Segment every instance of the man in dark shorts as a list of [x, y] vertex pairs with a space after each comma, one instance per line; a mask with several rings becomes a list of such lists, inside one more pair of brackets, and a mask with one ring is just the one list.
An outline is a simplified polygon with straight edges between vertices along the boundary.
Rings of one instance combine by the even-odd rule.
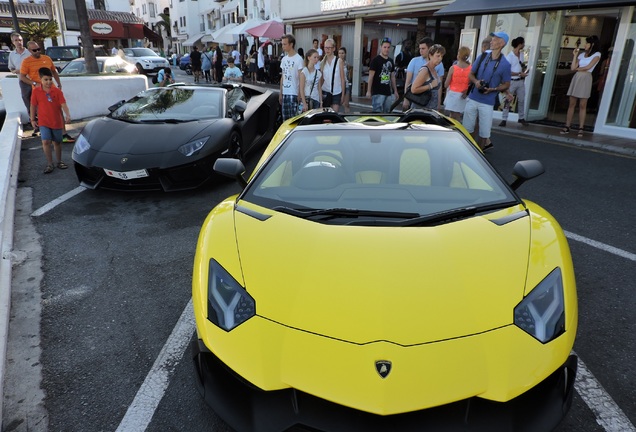
[[195, 83], [199, 83], [202, 73], [202, 56], [199, 51], [197, 46], [194, 46], [192, 52], [190, 53], [191, 65]]

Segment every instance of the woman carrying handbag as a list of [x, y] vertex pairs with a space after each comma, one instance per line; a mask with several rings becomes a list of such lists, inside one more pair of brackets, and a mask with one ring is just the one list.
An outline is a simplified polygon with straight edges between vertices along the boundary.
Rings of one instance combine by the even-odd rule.
[[299, 76], [300, 90], [301, 88], [300, 96], [302, 107], [302, 113], [311, 109], [321, 108], [322, 104], [322, 94], [319, 88], [319, 82], [322, 75], [320, 70], [316, 67], [319, 60], [319, 55], [316, 49], [310, 49], [307, 53], [304, 62], [305, 66], [302, 70]]
[[421, 108], [438, 109], [440, 96], [438, 92], [441, 87], [441, 80], [434, 68], [441, 63], [445, 50], [443, 46], [436, 44], [430, 47], [428, 55], [428, 61], [425, 66], [420, 69], [410, 88], [406, 91], [405, 96], [412, 104], [412, 108]]

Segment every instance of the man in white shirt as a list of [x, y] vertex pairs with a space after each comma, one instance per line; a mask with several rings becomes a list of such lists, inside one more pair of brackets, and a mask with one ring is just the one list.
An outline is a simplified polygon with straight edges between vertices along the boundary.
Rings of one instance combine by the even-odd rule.
[[304, 66], [303, 58], [295, 51], [295, 37], [289, 33], [281, 37], [282, 43], [282, 49], [286, 54], [281, 61], [281, 72], [279, 102], [281, 106], [282, 117], [284, 121], [298, 114], [299, 98], [299, 75]]
[[241, 63], [241, 57], [240, 53], [236, 48], [236, 46], [235, 46], [231, 54], [234, 58], [236, 67], [237, 66], [240, 67]]
[[112, 56], [116, 56], [118, 52], [118, 49], [116, 45], [114, 46], [113, 46], [111, 50], [111, 54]]
[[517, 101], [518, 122], [524, 126], [529, 125], [525, 119], [525, 79], [528, 74], [524, 69], [521, 63], [522, 50], [525, 48], [525, 41], [523, 37], [516, 37], [511, 43], [513, 50], [507, 54], [506, 58], [511, 66], [511, 81], [509, 89], [505, 93], [502, 114], [502, 120], [499, 126], [505, 128], [512, 103], [516, 95]]
[[313, 42], [313, 49], [314, 49], [318, 52], [320, 60], [323, 56], [323, 50], [320, 48], [318, 39], [314, 39]]

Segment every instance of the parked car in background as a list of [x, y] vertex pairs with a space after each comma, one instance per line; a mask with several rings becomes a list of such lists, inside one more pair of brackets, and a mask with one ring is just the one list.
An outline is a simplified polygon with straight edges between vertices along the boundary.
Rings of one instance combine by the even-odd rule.
[[[45, 53], [48, 56], [52, 59], [58, 71], [61, 71], [66, 65], [70, 61], [83, 56], [82, 47], [79, 45], [70, 45], [68, 46], [54, 46], [46, 48]], [[94, 45], [95, 55], [98, 56], [108, 56], [108, 54], [102, 45]]]
[[[118, 56], [96, 56], [99, 74], [138, 74], [137, 68], [134, 64], [130, 63]], [[87, 74], [85, 60], [84, 58], [78, 58], [71, 61], [64, 67], [60, 73], [60, 75], [78, 75]]]
[[189, 54], [184, 54], [179, 60], [179, 67], [181, 70], [185, 70], [187, 66], [191, 65], [190, 56]]
[[168, 60], [160, 56], [155, 52], [148, 48], [138, 47], [140, 48], [124, 48], [124, 59], [131, 63], [135, 64], [140, 74], [150, 74], [157, 73], [162, 69], [170, 66]]
[[133, 191], [159, 190], [172, 191], [196, 188], [214, 177], [213, 164], [220, 157], [243, 157], [267, 144], [276, 132], [276, 120], [279, 109], [278, 97], [272, 90], [248, 85], [223, 85], [205, 87], [177, 85], [165, 87], [153, 87], [138, 94], [128, 101], [122, 101], [109, 108], [111, 112], [108, 116], [90, 121], [78, 136], [72, 155], [80, 185], [90, 189], [100, 188]]
[[9, 52], [4, 50], [0, 50], [0, 71], [9, 71], [8, 64], [8, 58]]

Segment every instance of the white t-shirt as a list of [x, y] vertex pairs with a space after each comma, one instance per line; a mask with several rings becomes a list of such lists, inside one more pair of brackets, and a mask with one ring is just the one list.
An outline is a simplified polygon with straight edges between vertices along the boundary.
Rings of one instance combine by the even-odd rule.
[[[340, 70], [340, 66], [341, 62], [339, 61], [338, 57], [334, 57], [330, 65], [328, 60], [324, 62], [324, 66], [322, 67], [323, 77], [323, 83], [322, 90], [331, 93], [335, 95], [341, 94], [343, 90], [343, 84], [341, 79]], [[331, 90], [331, 86], [332, 77], [334, 78], [333, 93]], [[334, 73], [334, 67], [336, 67], [335, 74]]]
[[[585, 53], [581, 53], [578, 57], [578, 61], [579, 67], [585, 67], [589, 65], [595, 57], [601, 57], [601, 53], [600, 52], [596, 52], [589, 57], [585, 57]], [[592, 73], [593, 71], [598, 64], [598, 61], [597, 64], [590, 69], [586, 71]]]
[[[513, 50], [506, 55], [506, 59], [507, 59], [511, 66], [511, 73], [520, 73], [522, 72], [522, 68], [519, 57], [518, 57]], [[515, 79], [520, 78], [518, 75], [513, 75], [512, 78]]]
[[[316, 68], [313, 73], [310, 73], [307, 67], [306, 67], [301, 70], [305, 77], [305, 83], [304, 94], [305, 96], [309, 95], [311, 99], [318, 101], [320, 100], [319, 91], [319, 82], [322, 74], [321, 74], [320, 70]], [[313, 92], [312, 89], [312, 84], [313, 86]]]
[[296, 53], [294, 56], [290, 57], [287, 54], [282, 60], [280, 66], [281, 67], [283, 95], [289, 95], [298, 96], [299, 82], [299, 74], [303, 67], [303, 60], [300, 55]]

